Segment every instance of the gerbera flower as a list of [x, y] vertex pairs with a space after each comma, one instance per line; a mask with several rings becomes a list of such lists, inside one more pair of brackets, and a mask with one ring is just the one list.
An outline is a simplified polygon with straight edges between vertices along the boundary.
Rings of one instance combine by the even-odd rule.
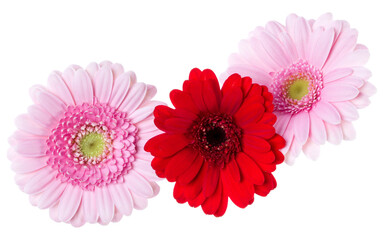
[[270, 191], [276, 187], [276, 181], [272, 174], [278, 164], [285, 160], [279, 149], [284, 147], [285, 142], [283, 138], [275, 133], [273, 125], [277, 119], [273, 112], [272, 95], [268, 92], [267, 87], [252, 83], [250, 77], [242, 78], [237, 74], [231, 75], [225, 82], [221, 90], [217, 78], [211, 70], [207, 69], [202, 72], [198, 69], [193, 69], [190, 73], [189, 80], [185, 81], [182, 90], [174, 90], [169, 94], [175, 109], [164, 106], [156, 107], [154, 113], [156, 127], [165, 132], [149, 140], [144, 148], [154, 156], [152, 165], [158, 176], [175, 183], [174, 192], [174, 198], [180, 203], [188, 202], [190, 206], [195, 207], [202, 206], [204, 213], [221, 216], [225, 213], [229, 197], [237, 206], [244, 208], [253, 202], [255, 193], [265, 197]]
[[132, 72], [124, 72], [122, 65], [104, 62], [100, 64], [92, 63], [85, 70], [78, 66], [71, 66], [62, 73], [54, 72], [48, 77], [48, 87], [38, 86], [31, 87], [30, 94], [35, 104], [28, 108], [28, 113], [20, 116], [16, 119], [17, 130], [10, 139], [11, 148], [9, 156], [12, 161], [12, 167], [16, 174], [16, 182], [24, 192], [30, 195], [31, 204], [43, 209], [50, 208], [50, 217], [56, 221], [68, 222], [75, 226], [82, 226], [85, 222], [107, 224], [111, 221], [119, 221], [123, 215], [130, 215], [133, 208], [142, 209], [146, 207], [148, 198], [155, 196], [160, 189], [154, 181], [158, 179], [150, 165], [151, 155], [143, 150], [144, 143], [159, 132], [153, 124], [153, 108], [161, 103], [151, 100], [157, 91], [154, 86], [136, 82], [136, 75]]
[[319, 145], [324, 144], [326, 140], [335, 144], [340, 143], [342, 139], [349, 140], [355, 138], [355, 131], [351, 123], [358, 118], [357, 109], [368, 105], [370, 96], [374, 94], [375, 90], [374, 86], [367, 81], [371, 75], [370, 71], [363, 67], [369, 57], [369, 51], [365, 46], [357, 43], [357, 31], [351, 28], [346, 21], [334, 21], [331, 14], [326, 14], [315, 20], [309, 20], [293, 15], [287, 16], [286, 27], [277, 22], [269, 22], [265, 28], [259, 27], [251, 33], [249, 39], [241, 41], [239, 47], [240, 52], [231, 56], [229, 60], [230, 65], [227, 74], [236, 72], [245, 76], [250, 76], [254, 82], [268, 86], [274, 97], [275, 113], [278, 117], [275, 126], [277, 133], [282, 135], [288, 143], [282, 151], [286, 154], [286, 162], [291, 165], [302, 150], [305, 154], [314, 159], [319, 155]]

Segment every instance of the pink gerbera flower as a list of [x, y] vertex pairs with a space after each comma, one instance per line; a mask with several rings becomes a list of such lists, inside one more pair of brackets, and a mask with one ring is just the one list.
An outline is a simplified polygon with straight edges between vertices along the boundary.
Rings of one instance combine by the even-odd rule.
[[146, 207], [148, 198], [155, 196], [160, 189], [154, 181], [158, 179], [151, 167], [151, 155], [143, 150], [143, 146], [150, 137], [160, 134], [153, 123], [153, 108], [161, 103], [151, 100], [157, 91], [154, 86], [136, 82], [136, 75], [132, 72], [124, 72], [122, 65], [104, 62], [100, 64], [92, 63], [85, 70], [78, 66], [71, 66], [62, 73], [54, 72], [48, 77], [48, 87], [38, 86], [32, 87], [30, 93], [35, 104], [28, 108], [28, 113], [20, 116], [16, 120], [17, 130], [10, 139], [11, 147], [9, 157], [12, 161], [12, 167], [16, 174], [16, 181], [20, 188], [29, 195], [32, 204], [42, 209], [49, 208], [51, 218], [57, 221], [68, 222], [75, 226], [82, 226], [85, 222], [107, 224], [111, 221], [119, 221], [123, 215], [130, 215], [133, 208], [142, 209]]
[[286, 27], [277, 22], [269, 22], [265, 28], [258, 27], [250, 34], [250, 38], [241, 42], [239, 47], [240, 52], [229, 57], [230, 66], [227, 71], [228, 74], [237, 73], [251, 77], [254, 82], [268, 86], [274, 97], [275, 114], [278, 118], [275, 125], [277, 133], [283, 136], [287, 140], [287, 145], [283, 151], [286, 155], [286, 163], [292, 164], [301, 151], [313, 159], [317, 157], [319, 152], [319, 145], [324, 144], [326, 140], [335, 144], [340, 143], [342, 139], [349, 140], [355, 138], [355, 132], [351, 122], [358, 118], [357, 109], [365, 107], [370, 103], [369, 98], [375, 91], [375, 87], [367, 81], [371, 75], [370, 71], [363, 67], [369, 57], [369, 50], [364, 46], [357, 43], [357, 30], [351, 29], [347, 21], [338, 21], [332, 20], [332, 14], [326, 14], [315, 20], [309, 20], [293, 15], [287, 16]]

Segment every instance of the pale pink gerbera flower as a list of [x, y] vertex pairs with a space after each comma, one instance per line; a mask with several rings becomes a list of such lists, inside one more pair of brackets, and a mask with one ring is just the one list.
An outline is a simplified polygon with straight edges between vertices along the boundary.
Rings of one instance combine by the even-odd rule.
[[49, 208], [51, 218], [55, 220], [70, 223], [75, 226], [82, 226], [85, 222], [107, 224], [111, 221], [119, 221], [123, 215], [130, 215], [133, 208], [142, 209], [146, 207], [148, 198], [155, 196], [160, 189], [154, 181], [158, 179], [151, 167], [151, 155], [143, 150], [143, 146], [149, 138], [159, 134], [153, 123], [153, 108], [162, 103], [150, 100], [157, 93], [154, 86], [136, 82], [136, 75], [132, 72], [124, 72], [122, 65], [104, 62], [100, 64], [91, 63], [85, 70], [78, 66], [71, 66], [63, 72], [53, 72], [48, 79], [48, 87], [38, 86], [32, 87], [30, 93], [35, 104], [28, 108], [28, 113], [20, 116], [16, 120], [17, 130], [10, 139], [11, 146], [9, 157], [12, 161], [12, 167], [16, 174], [16, 182], [24, 192], [30, 195], [31, 204], [43, 209]]
[[309, 20], [293, 15], [287, 16], [286, 27], [277, 22], [269, 22], [265, 28], [258, 27], [250, 34], [250, 38], [241, 42], [239, 47], [240, 52], [229, 57], [230, 66], [227, 70], [227, 74], [238, 73], [245, 76], [250, 76], [254, 82], [268, 86], [274, 97], [275, 113], [278, 118], [275, 126], [277, 133], [283, 136], [287, 142], [286, 148], [282, 151], [286, 154], [286, 163], [292, 164], [301, 151], [313, 159], [319, 155], [319, 145], [324, 144], [326, 140], [336, 145], [343, 139], [347, 140], [355, 138], [355, 132], [351, 122], [358, 118], [357, 108], [362, 108], [369, 104], [369, 98], [375, 91], [374, 86], [367, 81], [371, 75], [370, 71], [363, 67], [369, 57], [369, 50], [364, 46], [357, 43], [357, 30], [351, 29], [347, 21], [338, 21], [332, 20], [332, 14], [326, 14], [315, 20]]

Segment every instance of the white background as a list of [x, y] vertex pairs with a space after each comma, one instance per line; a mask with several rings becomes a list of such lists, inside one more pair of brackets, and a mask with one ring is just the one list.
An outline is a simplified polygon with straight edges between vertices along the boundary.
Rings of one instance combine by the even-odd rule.
[[[0, 101], [1, 105], [0, 132], [0, 239], [109, 239], [280, 239], [384, 239], [384, 198], [383, 115], [384, 13], [379, 1], [326, 0], [312, 1], [307, 0], [222, 1], [69, 1], [2, 1], [0, 5]], [[301, 155], [293, 167], [281, 164], [275, 174], [279, 186], [266, 198], [255, 196], [255, 203], [243, 210], [230, 203], [224, 217], [218, 218], [207, 216], [200, 210], [176, 203], [172, 195], [173, 184], [166, 181], [160, 181], [161, 191], [157, 197], [149, 201], [149, 207], [143, 211], [134, 211], [130, 217], [124, 217], [121, 222], [104, 226], [87, 224], [79, 229], [67, 224], [54, 222], [49, 218], [48, 211], [31, 206], [27, 195], [21, 192], [14, 182], [14, 175], [6, 156], [8, 146], [7, 139], [14, 129], [13, 119], [32, 103], [28, 94], [29, 87], [35, 84], [45, 84], [51, 70], [64, 70], [71, 62], [85, 67], [89, 62], [107, 60], [122, 63], [126, 70], [135, 70], [139, 80], [156, 85], [158, 89], [157, 99], [169, 102], [168, 95], [170, 90], [181, 87], [192, 67], [212, 68], [218, 75], [226, 69], [228, 55], [237, 50], [237, 43], [256, 27], [274, 19], [283, 23], [287, 14], [294, 13], [309, 18], [316, 18], [326, 12], [332, 12], [335, 19], [347, 19], [352, 26], [359, 30], [359, 42], [368, 46], [371, 52], [371, 58], [367, 66], [374, 73], [371, 81], [378, 89], [369, 107], [360, 111], [360, 119], [356, 121], [357, 140], [336, 146], [328, 144], [324, 145], [320, 157], [315, 163]]]

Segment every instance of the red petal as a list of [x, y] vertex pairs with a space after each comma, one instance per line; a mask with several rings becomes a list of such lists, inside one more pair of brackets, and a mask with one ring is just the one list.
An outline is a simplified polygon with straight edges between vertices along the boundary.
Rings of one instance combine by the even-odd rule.
[[168, 133], [185, 133], [190, 126], [197, 117], [196, 115], [192, 113], [182, 109], [172, 109], [166, 106], [157, 106], [154, 111], [155, 120], [154, 121], [155, 125], [161, 130]]
[[145, 151], [150, 152], [153, 156], [160, 157], [168, 157], [173, 155], [178, 152], [190, 143], [190, 139], [189, 141], [184, 135], [174, 134], [169, 134], [165, 133], [156, 136], [152, 138], [145, 144], [144, 149]]
[[223, 96], [227, 94], [227, 92], [231, 90], [233, 88], [240, 87], [241, 89], [242, 85], [242, 80], [241, 76], [238, 74], [233, 74], [227, 78], [224, 82], [223, 86], [222, 87], [222, 92]]
[[275, 134], [270, 140], [269, 138], [269, 142], [274, 149], [281, 149], [285, 147], [286, 143], [285, 139], [279, 135], [277, 134]]
[[173, 195], [175, 199], [176, 199], [178, 203], [183, 203], [187, 202], [187, 200], [184, 194], [184, 190], [182, 186], [179, 185], [181, 184], [176, 183], [174, 187]]
[[[208, 79], [204, 80], [203, 85], [203, 96], [204, 102], [209, 112], [217, 112], [219, 109], [220, 104], [221, 100], [221, 94], [219, 84], [215, 75], [215, 79]], [[203, 76], [206, 75], [204, 74], [206, 70], [203, 71]]]
[[199, 112], [198, 108], [196, 106], [191, 97], [188, 93], [178, 90], [172, 90], [170, 94], [170, 98], [172, 103], [176, 109], [183, 109], [191, 112], [195, 114], [198, 114]]
[[202, 204], [205, 200], [206, 198], [203, 193], [202, 191], [197, 197], [193, 199], [188, 201], [188, 203], [191, 207], [195, 207], [195, 208], [201, 205], [202, 205]]
[[255, 193], [261, 196], [267, 196], [271, 190], [275, 189], [277, 185], [276, 182], [276, 181], [272, 174], [268, 173], [265, 173], [265, 183], [262, 185], [254, 185], [254, 189]]
[[201, 76], [202, 72], [200, 69], [196, 68], [195, 68], [191, 70], [189, 76], [189, 80], [199, 80]]
[[202, 205], [202, 208], [205, 214], [213, 214], [219, 209], [221, 201], [222, 195], [222, 183], [220, 180], [217, 187], [213, 195], [206, 199]]
[[212, 195], [215, 191], [218, 185], [219, 180], [220, 176], [220, 168], [216, 166], [212, 166], [208, 165], [208, 170], [207, 170], [203, 185], [203, 192], [206, 197], [208, 197]]
[[263, 123], [266, 124], [271, 125], [273, 126], [276, 122], [277, 118], [275, 114], [269, 112], [265, 112], [267, 113], [264, 113], [263, 117], [259, 120], [259, 123]]
[[227, 170], [223, 169], [222, 173], [223, 177], [222, 178], [225, 191], [228, 192], [229, 197], [230, 197], [234, 204], [241, 208], [244, 208], [248, 205], [253, 201], [253, 196], [254, 190], [253, 185], [249, 182], [244, 180], [238, 183], [234, 182], [231, 175]]
[[167, 166], [170, 160], [170, 158], [164, 158], [156, 157], [152, 160], [151, 164], [152, 168], [156, 171], [159, 171], [163, 172]]
[[263, 115], [265, 110], [263, 106], [258, 103], [254, 103], [256, 104], [243, 104], [239, 109], [234, 115], [236, 123], [241, 127], [242, 127], [252, 122], [256, 122], [261, 119]]
[[273, 126], [265, 124], [259, 123], [253, 123], [246, 125], [247, 126], [243, 128], [245, 134], [247, 134], [260, 137], [265, 139], [269, 139], [273, 137], [275, 134], [275, 129]]
[[241, 77], [239, 74], [232, 74], [232, 75], [228, 77], [228, 78], [224, 83], [222, 89], [222, 93], [224, 94], [230, 89], [234, 87], [240, 87], [242, 90], [243, 96], [247, 96], [252, 85], [252, 79], [248, 77], [242, 78]]
[[155, 119], [155, 121], [156, 127], [157, 125], [159, 129], [168, 133], [178, 133], [180, 134], [187, 133], [189, 128], [190, 128], [193, 123], [193, 121], [185, 119], [179, 118], [170, 118], [166, 120], [162, 126], [163, 127], [158, 126], [158, 125]]
[[207, 163], [203, 163], [203, 165], [199, 172], [197, 176], [194, 180], [184, 187], [185, 189], [185, 195], [189, 201], [190, 200], [195, 199], [202, 191], [203, 184], [207, 170], [208, 165]]
[[230, 173], [232, 177], [235, 182], [240, 182], [241, 178], [241, 177], [240, 173], [239, 168], [235, 160], [236, 159], [232, 159], [228, 164], [226, 164], [225, 168], [227, 168]]
[[237, 154], [236, 160], [238, 164], [240, 170], [244, 178], [249, 179], [253, 184], [260, 185], [264, 183], [264, 175], [262, 171], [256, 163], [244, 153], [241, 152]]
[[176, 181], [176, 178], [187, 170], [191, 165], [195, 159], [198, 153], [193, 149], [189, 147], [187, 147], [182, 150], [173, 156], [172, 156], [170, 161], [169, 161], [167, 166], [165, 170], [166, 177], [168, 181], [173, 182], [171, 181]]
[[223, 216], [226, 211], [228, 203], [228, 196], [225, 192], [225, 189], [223, 189], [221, 199], [220, 205], [218, 209], [214, 215], [214, 216], [218, 217]]
[[236, 113], [241, 105], [243, 100], [243, 94], [240, 88], [238, 87], [234, 87], [236, 88], [229, 89], [223, 97], [220, 107], [220, 111], [227, 114], [232, 115]]
[[271, 150], [271, 146], [268, 141], [262, 138], [255, 136], [247, 134], [243, 134], [242, 141], [242, 146], [248, 145], [246, 146], [251, 147], [255, 150], [253, 151], [262, 152], [267, 152]]
[[259, 152], [256, 150], [250, 145], [243, 145], [243, 152], [247, 154], [252, 159], [259, 164], [260, 163], [265, 163], [270, 164], [274, 162], [275, 160], [275, 155], [273, 151], [263, 152]]
[[202, 165], [204, 160], [199, 154], [195, 159], [193, 163], [191, 164], [190, 168], [177, 178], [177, 180], [180, 184], [184, 185], [190, 183], [195, 177], [201, 168]]

